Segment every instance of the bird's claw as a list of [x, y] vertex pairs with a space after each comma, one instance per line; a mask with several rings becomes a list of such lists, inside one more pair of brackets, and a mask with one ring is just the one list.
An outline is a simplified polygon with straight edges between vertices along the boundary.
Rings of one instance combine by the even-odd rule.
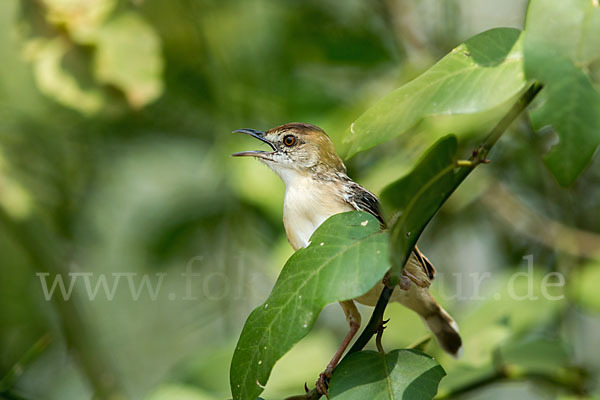
[[333, 369], [329, 367], [327, 367], [324, 372], [322, 372], [319, 376], [319, 378], [316, 383], [316, 388], [318, 393], [322, 395], [324, 395], [329, 399], [328, 389], [329, 381], [332, 375]]

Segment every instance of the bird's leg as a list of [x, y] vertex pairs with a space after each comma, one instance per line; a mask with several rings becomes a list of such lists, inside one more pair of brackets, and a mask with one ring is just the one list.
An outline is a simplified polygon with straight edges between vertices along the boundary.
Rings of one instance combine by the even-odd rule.
[[342, 356], [360, 327], [361, 320], [361, 316], [356, 306], [352, 300], [348, 300], [339, 303], [345, 313], [350, 329], [337, 351], [327, 366], [324, 372], [321, 373], [316, 383], [316, 388], [319, 393], [328, 397], [328, 383], [333, 371], [339, 362]]

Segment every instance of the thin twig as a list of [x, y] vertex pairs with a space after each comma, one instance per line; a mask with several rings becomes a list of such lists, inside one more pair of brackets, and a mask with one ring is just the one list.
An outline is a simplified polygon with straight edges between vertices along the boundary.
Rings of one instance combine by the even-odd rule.
[[0, 394], [2, 394], [10, 389], [13, 385], [15, 381], [24, 371], [25, 367], [35, 360], [39, 356], [43, 353], [51, 341], [51, 335], [47, 332], [37, 341], [33, 345], [8, 371], [0, 380]]
[[346, 359], [352, 353], [362, 350], [370, 340], [377, 332], [378, 328], [383, 321], [383, 315], [388, 303], [394, 289], [387, 286], [384, 286], [374, 310], [368, 322], [360, 336], [342, 360]]
[[[527, 90], [492, 130], [487, 136], [483, 143], [479, 146], [471, 157], [471, 161], [484, 160], [492, 147], [511, 124], [518, 116], [532, 101], [542, 88], [542, 84], [534, 83]], [[380, 295], [376, 306], [367, 325], [360, 336], [352, 347], [348, 352], [346, 356], [354, 352], [362, 350], [374, 334], [376, 334], [380, 322], [383, 321], [383, 314], [388, 303], [393, 289], [386, 286]], [[477, 164], [472, 165], [474, 166], [461, 167], [465, 174], [469, 173], [474, 169]]]
[[[507, 129], [543, 88], [542, 84], [534, 81], [507, 113], [490, 132], [480, 146], [474, 150], [470, 158], [471, 163], [464, 166], [459, 166], [458, 176], [463, 179], [481, 163], [487, 163], [486, 157], [493, 146]], [[394, 288], [386, 285], [380, 295], [374, 310], [367, 324], [359, 337], [354, 344], [341, 361], [342, 362], [351, 354], [363, 349], [373, 336], [378, 333], [380, 327], [383, 322], [383, 316]], [[288, 398], [288, 400], [296, 399], [315, 400], [322, 396], [313, 389], [304, 395]]]
[[505, 366], [502, 366], [488, 375], [482, 377], [450, 391], [438, 393], [437, 400], [454, 398], [461, 395], [475, 391], [490, 384], [510, 380], [514, 381], [516, 380], [523, 381], [530, 380], [541, 381], [547, 384], [566, 389], [581, 396], [585, 395], [585, 377], [577, 368], [570, 368], [570, 374], [566, 374], [567, 378], [560, 378], [554, 375], [532, 372], [523, 372], [518, 369], [514, 370]]
[[389, 320], [388, 318], [388, 320], [382, 321], [378, 328], [376, 336], [376, 346], [379, 352], [383, 354], [385, 354], [382, 343], [382, 339], [383, 333], [386, 327], [385, 324], [390, 321]]
[[482, 203], [487, 207], [503, 222], [526, 237], [550, 248], [557, 249], [578, 257], [597, 258], [600, 254], [600, 234], [566, 225], [546, 216], [529, 206], [524, 202], [504, 184], [494, 181], [493, 178], [489, 178], [492, 182], [489, 188], [481, 197]]
[[543, 89], [543, 85], [538, 82], [534, 82], [525, 92], [511, 108], [507, 113], [490, 132], [480, 147], [480, 151], [479, 155], [481, 158], [485, 158], [493, 146], [499, 139], [502, 135], [514, 121], [527, 107], [533, 100], [539, 92]]

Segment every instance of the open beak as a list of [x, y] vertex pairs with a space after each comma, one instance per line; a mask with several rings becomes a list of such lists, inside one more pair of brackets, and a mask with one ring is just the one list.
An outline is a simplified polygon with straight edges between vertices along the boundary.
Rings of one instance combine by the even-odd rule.
[[232, 154], [232, 156], [236, 157], [247, 156], [252, 156], [265, 159], [270, 159], [269, 156], [275, 153], [277, 149], [274, 144], [265, 138], [265, 132], [253, 129], [240, 129], [232, 132], [234, 133], [238, 132], [242, 133], [247, 134], [269, 145], [273, 151], [268, 152], [268, 151], [255, 150], [253, 151], [245, 151]]

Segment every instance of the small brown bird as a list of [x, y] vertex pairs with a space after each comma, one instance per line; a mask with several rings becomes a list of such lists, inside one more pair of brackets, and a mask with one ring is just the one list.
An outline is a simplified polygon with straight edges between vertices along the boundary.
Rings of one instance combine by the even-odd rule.
[[[321, 223], [334, 214], [356, 210], [368, 212], [377, 218], [384, 229], [385, 226], [377, 197], [350, 179], [347, 174], [345, 165], [337, 154], [328, 135], [319, 127], [304, 123], [287, 123], [264, 132], [252, 129], [242, 129], [234, 131], [250, 135], [269, 145], [272, 151], [246, 151], [233, 154], [233, 156], [252, 156], [263, 162], [279, 175], [285, 184], [285, 193], [283, 211], [283, 221], [287, 237], [294, 250], [308, 246], [311, 235]], [[428, 290], [436, 270], [426, 257], [415, 247], [405, 266], [403, 280], [394, 291], [391, 300], [401, 303], [418, 314], [436, 337], [442, 348], [457, 358], [462, 350], [462, 342], [457, 325], [447, 312], [438, 304]], [[360, 326], [361, 317], [353, 300], [339, 302], [350, 326], [350, 331], [317, 383], [317, 388], [323, 395], [327, 390], [325, 379], [329, 377]], [[353, 299], [362, 304], [374, 306], [384, 286], [381, 282], [364, 295]]]

